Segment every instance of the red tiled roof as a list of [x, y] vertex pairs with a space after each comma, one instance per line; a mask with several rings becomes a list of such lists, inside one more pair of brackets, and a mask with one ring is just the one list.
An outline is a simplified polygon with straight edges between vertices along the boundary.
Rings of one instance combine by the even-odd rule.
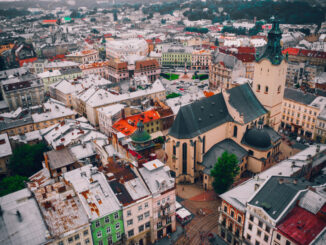
[[293, 209], [277, 227], [278, 231], [285, 236], [291, 240], [296, 242], [298, 244], [303, 245], [307, 245], [326, 227], [326, 223], [323, 219], [316, 215], [300, 207], [296, 206]]
[[[129, 136], [130, 135], [135, 132], [135, 131], [137, 128], [137, 126], [136, 126], [139, 120], [142, 120], [144, 124], [145, 123], [155, 120], [157, 120], [161, 117], [160, 116], [158, 112], [154, 110], [149, 110], [151, 111], [146, 111], [140, 114], [131, 116], [124, 119], [121, 119], [114, 123], [113, 128], [114, 128], [125, 135]], [[132, 123], [132, 124], [130, 123], [131, 121]]]
[[55, 23], [58, 21], [55, 19], [53, 20], [43, 20], [43, 23]]
[[316, 51], [312, 50], [308, 50], [295, 48], [288, 48], [282, 51], [282, 52], [285, 56], [288, 52], [289, 55], [301, 56], [312, 57], [326, 59], [326, 52]]

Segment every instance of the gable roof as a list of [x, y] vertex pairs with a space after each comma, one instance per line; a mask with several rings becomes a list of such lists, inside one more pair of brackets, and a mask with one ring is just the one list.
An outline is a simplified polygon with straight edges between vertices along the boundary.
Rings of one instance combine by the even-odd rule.
[[181, 107], [171, 128], [169, 134], [170, 135], [176, 138], [182, 139], [195, 137], [214, 128], [224, 123], [232, 120], [232, 119], [228, 112], [222, 93], [220, 93], [215, 95], [187, 105]]
[[[224, 123], [233, 121], [233, 120], [229, 113], [222, 93], [219, 93], [210, 97], [202, 99], [191, 104], [181, 107], [170, 130], [169, 135], [179, 139], [187, 139], [195, 137], [208, 131]], [[248, 84], [244, 84], [231, 89], [226, 92], [230, 95], [228, 103], [237, 110], [239, 114], [243, 114], [244, 118], [244, 123], [248, 123], [265, 114], [267, 111], [255, 96], [251, 88]]]
[[249, 84], [245, 82], [245, 84], [236, 87], [227, 91], [227, 93], [231, 95], [230, 96], [229, 102], [231, 106], [235, 108], [240, 114], [243, 114], [244, 118], [244, 123], [247, 123], [252, 121], [266, 113], [267, 113], [267, 111], [260, 102], [255, 95], [252, 90]]
[[297, 194], [302, 190], [306, 189], [307, 185], [312, 184], [304, 179], [299, 179], [295, 184], [294, 182], [295, 178], [280, 176], [272, 176], [259, 190], [255, 195], [249, 202], [249, 204], [259, 207], [263, 208], [268, 215], [273, 219], [276, 220], [281, 217], [281, 215], [287, 208], [290, 203], [295, 200]]
[[286, 99], [295, 101], [303, 104], [308, 105], [315, 100], [317, 96], [313, 94], [309, 93], [306, 93], [300, 90], [291, 88], [285, 88], [284, 93], [284, 98]]

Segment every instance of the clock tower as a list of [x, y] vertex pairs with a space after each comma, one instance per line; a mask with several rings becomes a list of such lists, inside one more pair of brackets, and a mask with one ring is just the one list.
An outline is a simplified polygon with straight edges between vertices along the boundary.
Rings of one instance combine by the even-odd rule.
[[281, 120], [281, 111], [284, 92], [286, 78], [287, 66], [287, 62], [282, 54], [281, 45], [280, 41], [282, 37], [282, 32], [279, 26], [279, 21], [272, 17], [272, 27], [268, 35], [268, 42], [262, 54], [257, 54], [254, 69], [253, 85], [252, 87], [255, 94], [264, 107], [269, 111], [267, 120], [267, 124], [272, 127], [277, 131], [279, 128]]

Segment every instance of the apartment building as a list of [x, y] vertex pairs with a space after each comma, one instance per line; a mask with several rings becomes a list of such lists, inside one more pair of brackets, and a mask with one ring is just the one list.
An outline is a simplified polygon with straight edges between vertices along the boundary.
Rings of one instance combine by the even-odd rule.
[[163, 68], [164, 67], [178, 67], [190, 69], [192, 64], [192, 58], [193, 48], [191, 47], [177, 46], [163, 46], [162, 51], [162, 56], [161, 60]]
[[214, 53], [212, 58], [212, 62], [209, 69], [209, 87], [212, 89], [230, 89], [232, 83], [236, 78], [241, 77], [245, 77], [246, 73], [246, 69], [242, 62], [235, 57], [231, 55], [226, 54], [219, 52]]
[[103, 244], [101, 245], [115, 244], [121, 242], [124, 232], [124, 226], [122, 212], [120, 203], [112, 189], [108, 183], [104, 174], [91, 165], [86, 165], [81, 168], [76, 169], [66, 173], [62, 176], [67, 184], [73, 188], [79, 198], [81, 205], [87, 214], [90, 223], [91, 233], [94, 244]]
[[49, 99], [48, 101], [41, 106], [36, 106], [29, 109], [25, 109], [19, 108], [15, 111], [7, 113], [0, 114], [1, 121], [0, 122], [0, 133], [6, 133], [10, 136], [25, 134], [26, 133], [47, 128], [61, 122], [66, 119], [74, 119], [77, 113], [66, 106], [60, 102], [53, 99]]
[[73, 189], [64, 182], [58, 182], [34, 189], [32, 190], [38, 203], [45, 222], [49, 230], [49, 242], [46, 244], [59, 245], [69, 244], [76, 245], [82, 244], [89, 245], [93, 244], [90, 227], [87, 215]]
[[153, 82], [159, 79], [161, 71], [159, 63], [155, 59], [151, 59], [149, 60], [143, 60], [137, 61], [135, 62], [134, 71], [134, 77], [141, 76], [145, 76], [147, 77], [149, 81]]
[[212, 55], [210, 50], [207, 50], [203, 49], [201, 50], [195, 50], [192, 52], [191, 65], [191, 69], [196, 70], [208, 70], [210, 66], [211, 62], [211, 57]]
[[130, 163], [118, 160], [116, 161], [111, 160], [103, 169], [106, 174], [110, 186], [116, 195], [122, 207], [123, 219], [125, 230], [125, 235], [126, 239], [125, 244], [132, 245], [136, 243], [145, 245], [150, 243], [150, 234], [152, 215], [152, 196], [148, 189], [139, 175], [137, 169]]
[[43, 82], [45, 91], [48, 91], [51, 84], [55, 83], [64, 79], [71, 80], [79, 78], [83, 77], [82, 76], [82, 71], [79, 67], [75, 67], [75, 68], [64, 69], [51, 71], [46, 71], [42, 73], [39, 73], [38, 76]]
[[44, 85], [41, 79], [38, 78], [37, 75], [26, 72], [25, 74], [18, 74], [9, 76], [7, 80], [2, 81], [1, 88], [4, 99], [9, 107], [9, 110], [14, 110], [20, 107], [24, 108], [42, 104], [44, 100]]
[[149, 189], [152, 195], [152, 210], [151, 237], [151, 241], [152, 243], [170, 234], [176, 230], [175, 205], [176, 198], [175, 187], [175, 180], [170, 175], [170, 168], [158, 160], [153, 160], [142, 165], [139, 171], [143, 178], [146, 185]]
[[295, 48], [287, 48], [282, 51], [283, 55], [287, 55], [290, 62], [306, 63], [306, 62], [310, 64], [310, 65], [319, 66], [325, 66], [326, 64], [326, 52], [325, 52], [310, 50]]
[[79, 98], [81, 102], [85, 107], [85, 113], [87, 117], [91, 124], [95, 126], [99, 125], [98, 112], [99, 108], [118, 103], [125, 103], [129, 105], [139, 105], [143, 99], [151, 99], [156, 100], [154, 99], [165, 100], [165, 89], [160, 80], [156, 80], [156, 81], [145, 89], [133, 92], [121, 94], [112, 93], [107, 91], [103, 89], [99, 89], [93, 92], [91, 91], [87, 94], [92, 94], [89, 96], [87, 96], [87, 99]]
[[315, 128], [317, 120], [317, 117], [326, 104], [326, 99], [320, 96], [318, 97], [313, 94], [303, 92], [303, 91], [290, 88], [286, 88], [284, 93], [284, 97], [282, 105], [282, 118], [281, 127], [294, 133], [298, 135], [302, 135], [311, 138], [315, 138]]
[[90, 50], [85, 50], [77, 52], [74, 52], [65, 56], [68, 61], [72, 61], [78, 63], [85, 64], [97, 61], [99, 58], [99, 52], [96, 50], [92, 49]]
[[79, 66], [82, 71], [83, 76], [93, 74], [93, 75], [97, 75], [106, 78], [108, 78], [108, 68], [109, 61], [104, 61], [100, 62], [95, 62], [87, 64], [83, 64]]

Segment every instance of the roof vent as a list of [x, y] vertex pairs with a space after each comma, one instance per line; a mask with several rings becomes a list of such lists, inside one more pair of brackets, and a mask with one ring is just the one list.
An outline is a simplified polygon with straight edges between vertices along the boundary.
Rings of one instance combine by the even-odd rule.
[[198, 118], [198, 121], [202, 121], [202, 119], [200, 118]]
[[19, 210], [16, 211], [16, 215], [17, 217], [19, 222], [22, 222], [23, 220], [22, 216]]
[[204, 110], [204, 106], [201, 106], [201, 110]]
[[282, 178], [279, 179], [279, 184], [283, 184], [284, 183], [284, 179]]

